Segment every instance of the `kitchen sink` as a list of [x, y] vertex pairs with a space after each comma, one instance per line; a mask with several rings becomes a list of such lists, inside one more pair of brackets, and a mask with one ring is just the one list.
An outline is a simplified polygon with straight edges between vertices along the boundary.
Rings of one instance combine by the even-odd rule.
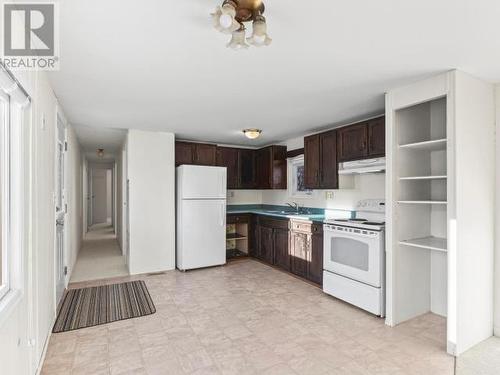
[[303, 215], [303, 214], [295, 212], [296, 211], [292, 211], [274, 210], [267, 210], [266, 213], [274, 214], [289, 215]]

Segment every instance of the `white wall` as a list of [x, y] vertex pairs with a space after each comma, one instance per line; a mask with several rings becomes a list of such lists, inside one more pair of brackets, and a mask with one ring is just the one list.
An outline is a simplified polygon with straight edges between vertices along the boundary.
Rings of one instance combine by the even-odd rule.
[[129, 130], [127, 140], [128, 177], [129, 181], [130, 239], [130, 248], [129, 269], [131, 274], [136, 274], [169, 270], [175, 269], [175, 141], [174, 134], [161, 132], [150, 132], [134, 130]]
[[262, 191], [258, 190], [228, 190], [227, 199], [227, 204], [233, 205], [250, 204], [262, 204]]
[[495, 268], [495, 297], [494, 320], [494, 332], [496, 336], [500, 336], [500, 194], [499, 196], [500, 188], [500, 83], [496, 87], [496, 190], [496, 216], [495, 220], [496, 230], [495, 243], [496, 241]]
[[[288, 191], [284, 190], [274, 190], [262, 191], [262, 204], [284, 205], [288, 202], [297, 202], [301, 206], [318, 208], [348, 210], [353, 210], [357, 202], [362, 199], [383, 199], [385, 196], [385, 174], [367, 174], [365, 175], [359, 175], [354, 177], [354, 182], [350, 188], [342, 188], [342, 183], [339, 190], [315, 190], [310, 198], [293, 198], [289, 196]], [[333, 192], [333, 199], [326, 198], [329, 192]]]
[[457, 332], [457, 355], [493, 335], [494, 264], [495, 198], [495, 106], [493, 85], [479, 80], [459, 71], [455, 75], [455, 151], [455, 172], [456, 238], [456, 270], [451, 269], [452, 275], [449, 285], [456, 284], [456, 310]]
[[123, 169], [122, 160], [122, 153], [120, 149], [117, 153], [115, 163], [115, 205], [116, 209], [115, 230], [118, 243], [123, 252], [122, 232], [123, 216], [123, 197], [122, 182], [123, 174], [122, 167]]

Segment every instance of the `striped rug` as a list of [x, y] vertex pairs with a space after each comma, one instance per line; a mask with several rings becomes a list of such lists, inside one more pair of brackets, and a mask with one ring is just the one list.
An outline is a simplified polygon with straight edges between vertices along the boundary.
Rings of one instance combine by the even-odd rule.
[[70, 289], [66, 293], [53, 329], [53, 333], [64, 332], [108, 323], [116, 321], [139, 317], [154, 314], [156, 310], [145, 283], [143, 280], [116, 284], [78, 289]]

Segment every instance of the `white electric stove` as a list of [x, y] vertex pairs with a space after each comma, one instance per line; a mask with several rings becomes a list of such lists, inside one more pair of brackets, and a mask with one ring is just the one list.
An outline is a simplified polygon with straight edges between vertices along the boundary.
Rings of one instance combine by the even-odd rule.
[[355, 219], [329, 219], [324, 222], [324, 263], [323, 286], [324, 292], [357, 306], [379, 316], [385, 317], [385, 201], [380, 199], [361, 200], [357, 205]]

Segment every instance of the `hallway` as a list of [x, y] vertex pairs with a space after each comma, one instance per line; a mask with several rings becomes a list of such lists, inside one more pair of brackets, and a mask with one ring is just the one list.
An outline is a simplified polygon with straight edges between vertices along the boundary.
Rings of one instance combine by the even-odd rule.
[[125, 258], [122, 254], [117, 241], [116, 236], [111, 225], [107, 223], [92, 226], [84, 239], [82, 248], [79, 253], [70, 282], [77, 282], [124, 276], [129, 275], [126, 264]]

